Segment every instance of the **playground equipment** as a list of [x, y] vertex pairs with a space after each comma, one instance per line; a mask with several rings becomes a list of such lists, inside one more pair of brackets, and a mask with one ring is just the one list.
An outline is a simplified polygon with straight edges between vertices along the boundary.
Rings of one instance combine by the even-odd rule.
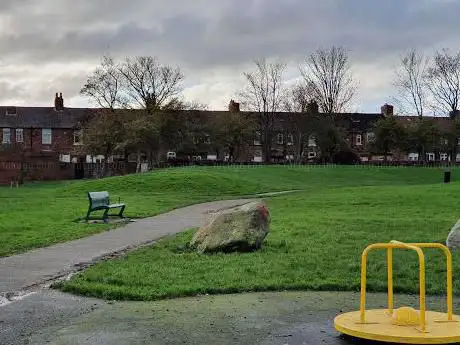
[[[452, 287], [452, 258], [451, 253], [447, 247], [438, 243], [405, 243], [397, 241], [392, 241], [388, 243], [379, 243], [370, 245], [362, 252], [361, 273], [361, 290], [360, 311], [345, 313], [337, 316], [334, 321], [335, 328], [340, 332], [353, 337], [384, 342], [410, 344], [443, 344], [460, 343], [460, 317], [453, 314]], [[419, 311], [409, 307], [394, 309], [393, 300], [393, 249], [406, 249], [415, 251], [418, 255], [419, 261]], [[434, 312], [426, 310], [425, 293], [425, 259], [422, 248], [441, 249], [446, 256], [447, 276], [447, 313]], [[388, 289], [388, 309], [366, 310], [366, 277], [367, 257], [369, 252], [375, 249], [387, 249]]]

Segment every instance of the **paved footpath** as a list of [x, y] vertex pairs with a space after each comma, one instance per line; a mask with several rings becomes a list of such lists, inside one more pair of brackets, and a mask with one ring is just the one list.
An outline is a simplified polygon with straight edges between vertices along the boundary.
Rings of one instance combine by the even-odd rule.
[[239, 199], [213, 202], [195, 205], [179, 209], [153, 217], [136, 221], [120, 228], [77, 240], [35, 250], [22, 254], [0, 259], [0, 303], [26, 290], [36, 288], [54, 279], [65, 276], [74, 272], [79, 268], [108, 255], [153, 242], [165, 236], [181, 232], [188, 228], [200, 226], [208, 214], [219, 210], [244, 204], [255, 199]]

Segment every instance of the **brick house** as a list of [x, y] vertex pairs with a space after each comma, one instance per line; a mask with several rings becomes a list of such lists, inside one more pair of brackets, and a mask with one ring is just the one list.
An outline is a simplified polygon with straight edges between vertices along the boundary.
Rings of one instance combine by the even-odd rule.
[[78, 133], [73, 130], [76, 124], [86, 113], [88, 109], [70, 108], [65, 108], [63, 103], [62, 93], [60, 96], [56, 95], [55, 107], [0, 107], [0, 112], [1, 142], [4, 148], [8, 148], [10, 146], [16, 150], [37, 153], [62, 152], [73, 152], [75, 147], [80, 144]]
[[[393, 106], [385, 103], [381, 108], [379, 113], [345, 113], [335, 114], [335, 118], [338, 124], [347, 131], [347, 140], [351, 149], [358, 154], [362, 162], [384, 160], [384, 156], [374, 155], [370, 152], [369, 147], [375, 137], [373, 129], [377, 121], [383, 118], [393, 116], [405, 126], [411, 126], [418, 118], [415, 116], [395, 116]], [[294, 154], [295, 146], [293, 134], [286, 131], [286, 122], [290, 122], [294, 115], [301, 116], [309, 116], [304, 114], [296, 114], [281, 112], [275, 116], [278, 120], [275, 126], [275, 133], [273, 136], [272, 158], [275, 160], [291, 160]], [[425, 157], [419, 157], [423, 160], [428, 161], [451, 161], [460, 162], [460, 153], [456, 153], [456, 157], [452, 157], [441, 149], [436, 152], [427, 152]], [[309, 136], [307, 146], [302, 156], [307, 160], [318, 158], [319, 152], [314, 132]], [[248, 151], [247, 159], [256, 162], [262, 162], [262, 158], [260, 138], [256, 135], [253, 147]], [[414, 149], [407, 154], [395, 152], [386, 158], [389, 160], [414, 161], [419, 160], [418, 154]], [[436, 117], [428, 116], [423, 117], [427, 119], [434, 119], [439, 130], [446, 130], [451, 126], [453, 116]], [[231, 100], [229, 107], [229, 111], [239, 111], [239, 105]], [[457, 145], [457, 152], [460, 152], [460, 139]], [[312, 111], [319, 116], [322, 116], [316, 109]]]
[[12, 106], [0, 107], [0, 141], [1, 145], [0, 156], [0, 183], [8, 183], [12, 180], [17, 180], [22, 169], [29, 171], [27, 179], [51, 179], [72, 178], [75, 174], [75, 167], [66, 166], [60, 163], [78, 163], [86, 162], [86, 157], [81, 155], [78, 149], [81, 144], [81, 136], [79, 131], [75, 129], [76, 124], [88, 113], [89, 109], [81, 108], [65, 108], [62, 93], [55, 96], [54, 107], [18, 107]]
[[[101, 162], [105, 158], [101, 155], [93, 157], [83, 152], [82, 137], [78, 125], [83, 119], [97, 109], [79, 108], [69, 108], [64, 106], [62, 93], [55, 96], [53, 107], [23, 107], [5, 106], [0, 108], [0, 183], [8, 183], [24, 173], [29, 180], [46, 179], [70, 179], [89, 175], [81, 165]], [[373, 137], [372, 129], [377, 120], [387, 116], [393, 116], [393, 106], [385, 104], [379, 113], [346, 113], [336, 114], [336, 118], [348, 133], [347, 139], [351, 147], [360, 157], [362, 161], [379, 160], [384, 158], [373, 156], [369, 153], [368, 146]], [[293, 160], [296, 150], [296, 137], [286, 124], [297, 116], [306, 116], [304, 114], [281, 112], [276, 114], [275, 133], [273, 133], [272, 157], [274, 161]], [[226, 116], [229, 112], [240, 112], [239, 104], [231, 100], [228, 111], [189, 111], [175, 115], [196, 119], [196, 123], [203, 124], [213, 116]], [[212, 160], [225, 159], [226, 153], [217, 154], [211, 142], [206, 138], [195, 145], [189, 156]], [[242, 161], [263, 162], [260, 134], [256, 132], [251, 147], [240, 156]], [[307, 144], [303, 154], [305, 160], [317, 158], [319, 153], [315, 136], [313, 132], [306, 140]], [[427, 160], [460, 161], [460, 154], [455, 157], [450, 157], [444, 151], [435, 153], [427, 153]], [[446, 128], [450, 125], [451, 117], [434, 117], [440, 128]], [[409, 160], [419, 160], [415, 152], [408, 155], [393, 155], [396, 159]], [[397, 116], [396, 118], [408, 125], [417, 118], [409, 116]], [[175, 147], [164, 153], [165, 157], [175, 157]], [[113, 161], [113, 157], [109, 157], [109, 162]], [[250, 115], [255, 113], [245, 113]]]

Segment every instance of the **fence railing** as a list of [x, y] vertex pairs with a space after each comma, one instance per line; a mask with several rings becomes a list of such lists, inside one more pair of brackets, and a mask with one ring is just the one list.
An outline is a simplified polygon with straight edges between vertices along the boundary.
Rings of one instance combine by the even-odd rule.
[[[245, 166], [252, 167], [275, 166], [322, 167], [336, 167], [340, 166], [371, 167], [375, 166], [380, 167], [426, 167], [443, 168], [460, 167], [460, 162], [428, 161], [375, 161], [363, 162], [352, 164], [342, 164], [309, 162], [273, 162], [269, 163], [257, 162], [232, 162], [206, 161], [182, 162], [163, 162], [150, 165], [147, 163], [142, 163], [142, 170], [148, 170], [178, 167], [241, 167]], [[136, 163], [131, 162], [127, 164], [123, 162], [116, 162], [105, 165], [104, 163], [67, 163], [45, 162], [34, 162], [30, 163], [10, 162], [0, 162], [0, 171], [13, 170], [36, 170], [34, 169], [47, 170], [56, 169], [60, 170], [75, 169], [96, 170], [104, 168], [114, 171], [121, 170], [128, 170], [135, 173], [137, 167]]]
[[228, 169], [255, 169], [265, 167], [282, 167], [294, 169], [332, 169], [346, 166], [357, 169], [394, 168], [425, 168], [451, 170], [460, 168], [460, 162], [441, 162], [437, 161], [427, 162], [420, 161], [416, 162], [398, 161], [392, 161], [362, 162], [358, 164], [326, 164], [307, 162], [309, 163], [281, 162], [272, 163], [242, 162], [238, 163], [232, 162], [204, 161], [196, 162], [163, 162], [158, 164], [150, 165], [144, 163], [139, 171], [137, 164], [131, 162], [127, 164], [123, 162], [118, 162], [110, 163], [106, 165], [102, 163], [61, 163], [43, 162], [29, 163], [7, 162], [0, 162], [0, 184], [8, 184], [12, 181], [65, 180], [78, 179], [84, 178], [95, 179], [112, 176], [117, 176], [136, 173], [144, 173], [162, 169], [178, 168], [187, 169], [198, 169], [203, 167]]

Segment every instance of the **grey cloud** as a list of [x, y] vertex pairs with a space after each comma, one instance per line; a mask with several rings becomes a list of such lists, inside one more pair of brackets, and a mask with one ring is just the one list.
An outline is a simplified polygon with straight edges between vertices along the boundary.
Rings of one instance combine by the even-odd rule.
[[[108, 53], [117, 57], [142, 54], [157, 55], [161, 61], [180, 66], [198, 75], [217, 67], [226, 67], [240, 73], [239, 67], [258, 57], [279, 57], [287, 59], [299, 59], [319, 47], [328, 47], [334, 44], [349, 48], [355, 63], [381, 61], [413, 46], [424, 48], [434, 45], [441, 41], [453, 41], [460, 32], [456, 17], [460, 10], [460, 1], [414, 0], [396, 0], [374, 1], [352, 0], [193, 0], [129, 0], [72, 1], [68, 0], [1, 0], [0, 5], [0, 18], [4, 18], [11, 27], [0, 35], [1, 60], [5, 63], [18, 64], [25, 63], [37, 66], [58, 62], [81, 62], [95, 65], [103, 54]], [[80, 81], [81, 77], [72, 75], [67, 77], [57, 74], [53, 84], [59, 85], [58, 76], [67, 83]], [[42, 92], [35, 92], [37, 99], [44, 97], [49, 98], [48, 91], [56, 92], [44, 86]], [[78, 92], [77, 87], [65, 91], [74, 94]]]
[[[315, 1], [295, 0], [280, 1], [276, 0], [255, 1], [233, 0], [220, 1], [221, 11], [214, 1], [212, 6], [209, 2], [163, 1], [150, 2], [139, 0], [132, 0], [127, 7], [125, 1], [106, 0], [97, 2], [83, 1], [59, 5], [57, 14], [54, 1], [48, 0], [48, 6], [54, 5], [54, 14], [28, 15], [24, 2], [16, 26], [17, 35], [7, 37], [0, 35], [0, 46], [5, 53], [4, 59], [41, 62], [95, 59], [108, 52], [116, 56], [140, 54], [149, 54], [193, 68], [208, 68], [218, 65], [238, 65], [259, 56], [281, 55], [287, 57], [306, 55], [318, 46], [343, 45], [351, 49], [360, 60], [373, 59], [384, 54], [393, 54], [415, 44], [426, 46], [458, 33], [455, 15], [460, 9], [460, 2], [432, 2], [422, 7], [413, 1], [388, 0], [379, 2], [355, 0], [319, 0]], [[174, 11], [168, 10], [168, 4]], [[35, 31], [34, 26], [41, 27]]]
[[26, 97], [27, 97], [27, 91], [25, 86], [12, 83], [8, 81], [0, 81], [0, 101], [4, 101], [10, 99], [20, 99]]

